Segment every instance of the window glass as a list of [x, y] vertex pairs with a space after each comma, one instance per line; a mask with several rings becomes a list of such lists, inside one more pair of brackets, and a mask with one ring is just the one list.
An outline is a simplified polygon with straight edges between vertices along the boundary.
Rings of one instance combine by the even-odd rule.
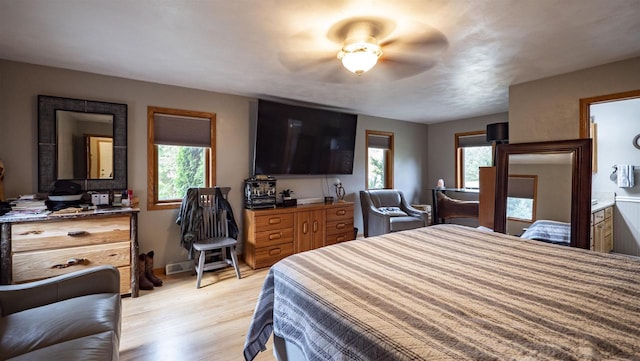
[[366, 157], [367, 161], [365, 170], [366, 180], [366, 189], [388, 189], [393, 188], [393, 144], [394, 142], [393, 133], [380, 131], [366, 130]]
[[479, 167], [491, 166], [492, 162], [492, 146], [480, 146], [478, 147], [466, 147], [462, 148], [463, 155], [462, 160], [463, 173], [462, 178], [462, 188], [479, 188]]
[[211, 187], [216, 184], [215, 175], [215, 114], [210, 113], [155, 107], [148, 107], [148, 184], [147, 205], [148, 209], [157, 209], [178, 208], [188, 188], [197, 187]]
[[510, 174], [508, 179], [507, 194], [507, 212], [506, 214], [508, 219], [531, 222], [535, 220], [537, 191], [537, 175]]
[[373, 189], [380, 188], [384, 188], [385, 180], [385, 170], [386, 166], [385, 161], [385, 150], [381, 149], [373, 148], [368, 148], [368, 188]]
[[493, 164], [493, 147], [486, 139], [486, 130], [475, 131], [455, 134], [455, 188], [479, 188], [479, 167], [490, 166]]
[[164, 145], [157, 145], [158, 163], [157, 162], [158, 174], [158, 200], [162, 201], [180, 199], [185, 195], [188, 188], [195, 187], [206, 187], [206, 169], [205, 165], [207, 148]]
[[515, 219], [529, 221], [533, 221], [534, 199], [525, 198], [507, 197], [507, 217], [510, 219]]

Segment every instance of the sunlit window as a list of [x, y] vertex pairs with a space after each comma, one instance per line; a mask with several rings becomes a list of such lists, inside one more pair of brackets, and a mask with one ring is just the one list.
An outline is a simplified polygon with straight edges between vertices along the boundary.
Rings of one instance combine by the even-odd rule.
[[521, 221], [532, 222], [536, 220], [537, 175], [520, 175], [510, 174], [509, 177], [507, 193], [507, 207], [506, 214], [508, 219]]
[[393, 133], [366, 130], [366, 157], [367, 161], [366, 170], [366, 189], [373, 189], [393, 188]]
[[178, 208], [188, 188], [195, 187], [210, 187], [215, 185], [215, 115], [211, 113], [198, 112], [156, 107], [148, 107], [148, 209], [155, 209]]
[[188, 188], [195, 187], [205, 187], [207, 183], [206, 180], [206, 154], [210, 148], [164, 145], [157, 145], [157, 156], [158, 160], [157, 164], [158, 174], [158, 201], [167, 201], [180, 199], [185, 195]]
[[486, 141], [486, 131], [473, 131], [475, 132], [459, 133], [455, 134], [456, 155], [455, 159], [456, 183], [456, 188], [479, 188], [479, 168], [492, 165], [492, 145]]
[[533, 209], [534, 199], [522, 198], [507, 197], [507, 217], [513, 219], [517, 219], [531, 221], [533, 220]]

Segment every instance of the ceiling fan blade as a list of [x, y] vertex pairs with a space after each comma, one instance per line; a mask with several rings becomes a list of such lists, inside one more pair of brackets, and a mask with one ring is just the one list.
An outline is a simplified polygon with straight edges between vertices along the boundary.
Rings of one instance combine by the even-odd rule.
[[303, 71], [307, 71], [321, 65], [332, 62], [339, 62], [335, 53], [323, 51], [283, 51], [278, 53], [278, 59], [283, 66], [290, 71], [296, 73]]
[[449, 44], [447, 39], [444, 34], [432, 27], [421, 25], [422, 30], [419, 34], [409, 37], [397, 37], [384, 40], [379, 43], [382, 48], [383, 52], [388, 52], [410, 54], [415, 56], [419, 56], [422, 54], [432, 56], [436, 55], [447, 49]]
[[389, 19], [378, 17], [373, 17], [354, 17], [345, 19], [333, 25], [329, 30], [327, 34], [328, 39], [336, 43], [342, 43], [352, 37], [360, 38], [373, 37], [379, 39], [386, 37], [395, 27], [395, 22]]
[[380, 76], [385, 78], [388, 80], [397, 80], [414, 76], [424, 72], [434, 67], [438, 63], [432, 59], [409, 60], [400, 58], [389, 57], [381, 59], [377, 65], [369, 73], [381, 73]]

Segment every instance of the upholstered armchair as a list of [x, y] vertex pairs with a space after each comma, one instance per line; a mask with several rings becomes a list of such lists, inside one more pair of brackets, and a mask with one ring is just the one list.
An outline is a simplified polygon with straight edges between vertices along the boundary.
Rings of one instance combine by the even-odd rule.
[[360, 191], [360, 198], [363, 217], [364, 235], [366, 237], [374, 236], [399, 231], [412, 229], [427, 226], [429, 217], [427, 212], [421, 211], [411, 207], [404, 197], [402, 191], [391, 189], [379, 189], [375, 190], [370, 190]]

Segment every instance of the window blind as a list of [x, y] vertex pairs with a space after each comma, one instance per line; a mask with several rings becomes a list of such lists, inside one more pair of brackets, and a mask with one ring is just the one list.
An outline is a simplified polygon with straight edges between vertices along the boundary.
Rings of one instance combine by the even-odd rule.
[[199, 147], [211, 147], [211, 122], [209, 118], [205, 118], [181, 116], [177, 116], [166, 114], [154, 113], [154, 144]]
[[536, 178], [532, 176], [530, 177], [512, 177], [510, 176], [508, 180], [507, 193], [507, 197], [517, 198], [534, 199], [535, 194], [536, 182]]
[[474, 147], [487, 146], [491, 146], [491, 143], [487, 142], [485, 133], [480, 134], [468, 135], [458, 136], [458, 147]]
[[383, 149], [387, 150], [391, 149], [391, 137], [387, 135], [372, 134], [368, 134], [367, 144], [369, 148]]

